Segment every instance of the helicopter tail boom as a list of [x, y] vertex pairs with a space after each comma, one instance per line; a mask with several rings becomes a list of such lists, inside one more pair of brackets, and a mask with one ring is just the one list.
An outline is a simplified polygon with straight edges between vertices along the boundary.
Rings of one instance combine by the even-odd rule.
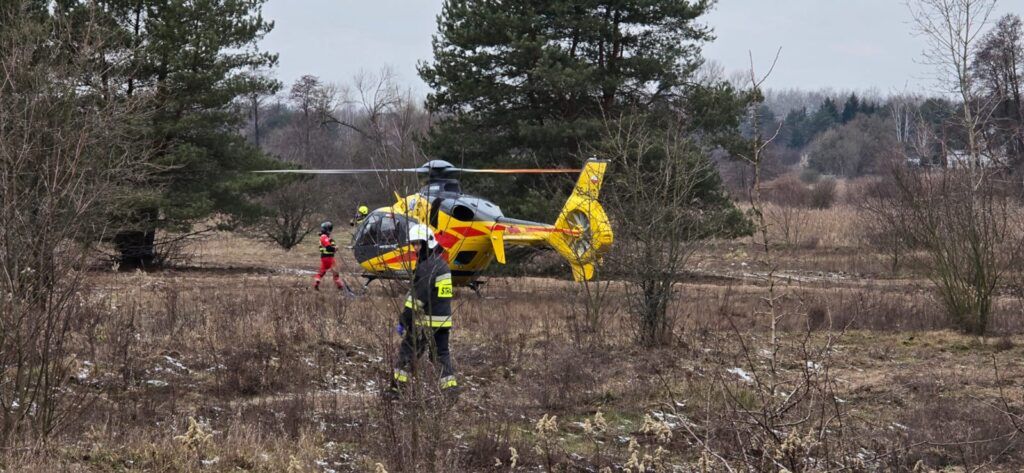
[[546, 237], [547, 243], [557, 251], [572, 267], [574, 279], [578, 281], [588, 280], [593, 277], [594, 265], [609, 248], [613, 240], [613, 234], [608, 217], [598, 199], [608, 161], [591, 159], [585, 164], [573, 192], [566, 202], [554, 226], [559, 231], [548, 233]]

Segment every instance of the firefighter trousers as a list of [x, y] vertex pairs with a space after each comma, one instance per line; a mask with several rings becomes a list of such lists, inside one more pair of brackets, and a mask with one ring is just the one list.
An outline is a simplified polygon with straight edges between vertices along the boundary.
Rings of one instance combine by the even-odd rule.
[[429, 349], [431, 360], [440, 367], [440, 388], [445, 389], [452, 388], [457, 386], [449, 348], [450, 328], [433, 328], [413, 325], [406, 330], [399, 349], [398, 360], [394, 373], [394, 386], [398, 386], [408, 381], [418, 362], [423, 353]]

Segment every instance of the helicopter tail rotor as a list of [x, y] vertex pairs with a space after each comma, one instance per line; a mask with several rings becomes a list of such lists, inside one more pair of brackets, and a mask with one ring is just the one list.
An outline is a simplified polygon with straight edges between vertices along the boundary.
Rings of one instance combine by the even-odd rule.
[[573, 191], [555, 223], [555, 228], [563, 231], [550, 233], [547, 238], [548, 242], [572, 267], [574, 279], [579, 281], [592, 279], [595, 265], [609, 248], [613, 240], [613, 234], [609, 220], [598, 199], [608, 162], [603, 160], [589, 159], [583, 169]]

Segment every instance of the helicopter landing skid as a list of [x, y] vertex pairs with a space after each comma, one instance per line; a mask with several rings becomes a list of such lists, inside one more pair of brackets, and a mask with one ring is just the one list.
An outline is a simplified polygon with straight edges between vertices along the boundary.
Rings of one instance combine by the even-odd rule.
[[479, 298], [483, 299], [485, 298], [482, 294], [480, 290], [481, 286], [486, 282], [484, 281], [471, 281], [467, 285]]
[[362, 287], [364, 294], [368, 288], [368, 287], [374, 280], [378, 279], [378, 277], [374, 275], [370, 274], [363, 274], [362, 276], [365, 280], [365, 282]]

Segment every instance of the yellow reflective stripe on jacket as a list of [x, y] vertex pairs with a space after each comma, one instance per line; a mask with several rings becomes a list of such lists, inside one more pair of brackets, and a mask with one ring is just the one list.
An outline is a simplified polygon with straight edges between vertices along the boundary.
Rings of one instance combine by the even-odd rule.
[[453, 292], [451, 273], [446, 273], [435, 278], [435, 286], [437, 289], [437, 298], [453, 298]]
[[405, 308], [414, 309], [423, 307], [423, 303], [415, 298], [411, 295], [407, 297], [404, 306]]
[[404, 370], [398, 369], [394, 369], [394, 379], [399, 382], [408, 382], [410, 374]]
[[415, 321], [416, 325], [434, 328], [448, 328], [452, 327], [452, 318], [450, 315], [442, 316], [435, 316], [423, 315]]

